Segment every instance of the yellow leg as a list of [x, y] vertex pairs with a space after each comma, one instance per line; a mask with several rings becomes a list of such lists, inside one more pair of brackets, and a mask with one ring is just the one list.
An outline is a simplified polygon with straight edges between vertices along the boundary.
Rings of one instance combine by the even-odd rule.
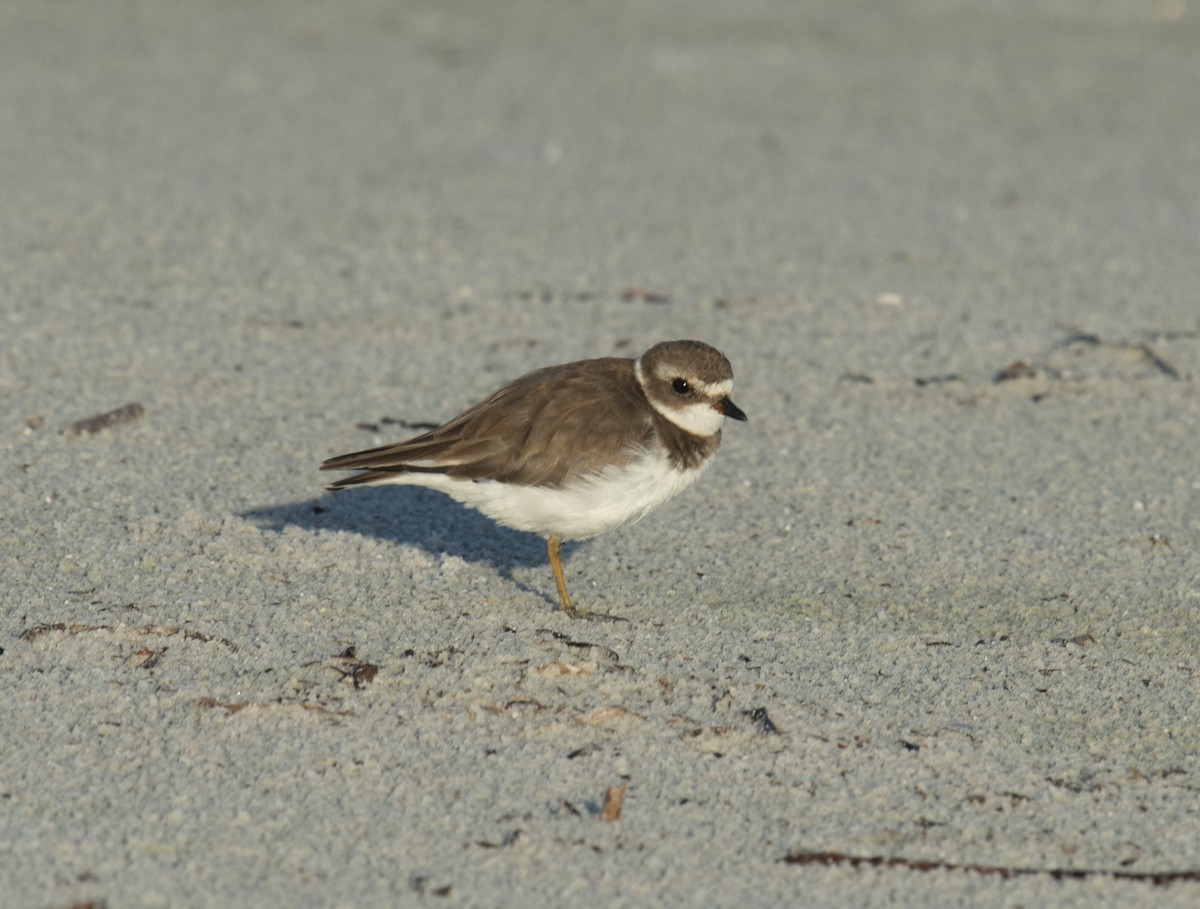
[[606, 621], [626, 621], [620, 617], [599, 613], [589, 612], [577, 609], [573, 604], [567, 589], [561, 563], [561, 552], [562, 538], [557, 535], [550, 535], [547, 540], [547, 549], [560, 600], [560, 611], [573, 618]]
[[567, 588], [562, 568], [560, 555], [562, 540], [558, 535], [550, 535], [547, 540], [547, 547], [549, 559], [554, 576], [560, 600], [560, 610], [570, 613], [575, 610]]

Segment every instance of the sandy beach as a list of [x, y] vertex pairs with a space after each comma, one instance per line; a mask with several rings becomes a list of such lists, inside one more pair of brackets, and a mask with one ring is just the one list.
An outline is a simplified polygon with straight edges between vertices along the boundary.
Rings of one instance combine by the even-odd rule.
[[[15, 0], [0, 10], [0, 684], [0, 903], [7, 907], [780, 906], [1195, 906], [1200, 899], [1200, 254], [1200, 6], [1186, 2], [593, 2], [90, 3]], [[502, 528], [430, 490], [394, 488], [325, 493], [322, 459], [413, 435], [535, 367], [595, 356], [632, 356], [664, 338], [701, 338], [729, 355], [748, 423], [728, 423], [716, 462], [698, 484], [640, 522], [563, 550], [578, 605], [629, 620], [595, 625], [560, 616], [542, 539]]]

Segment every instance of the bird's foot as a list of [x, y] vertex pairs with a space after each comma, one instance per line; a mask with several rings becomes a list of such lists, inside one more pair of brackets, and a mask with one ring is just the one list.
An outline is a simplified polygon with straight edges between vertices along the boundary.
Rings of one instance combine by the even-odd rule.
[[628, 620], [622, 617], [608, 614], [583, 610], [572, 606], [561, 609], [561, 612], [573, 619], [604, 622], [627, 622]]

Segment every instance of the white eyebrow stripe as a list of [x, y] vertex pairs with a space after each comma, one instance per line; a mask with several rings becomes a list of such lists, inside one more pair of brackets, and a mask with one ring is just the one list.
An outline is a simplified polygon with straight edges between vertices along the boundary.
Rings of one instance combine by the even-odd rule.
[[[729, 379], [714, 383], [710, 383], [699, 379], [689, 380], [693, 390], [709, 398], [718, 399], [730, 396], [732, 392], [732, 380]], [[645, 375], [641, 356], [634, 361], [635, 378], [641, 386], [645, 389]], [[664, 381], [668, 381], [672, 378], [669, 372], [656, 372], [656, 377]]]

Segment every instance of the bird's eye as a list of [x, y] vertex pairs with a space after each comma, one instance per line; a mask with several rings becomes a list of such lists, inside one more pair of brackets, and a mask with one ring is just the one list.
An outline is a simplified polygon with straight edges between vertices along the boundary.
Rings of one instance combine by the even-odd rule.
[[690, 393], [691, 389], [688, 382], [682, 378], [675, 378], [672, 383], [673, 390], [680, 395], [685, 395]]

